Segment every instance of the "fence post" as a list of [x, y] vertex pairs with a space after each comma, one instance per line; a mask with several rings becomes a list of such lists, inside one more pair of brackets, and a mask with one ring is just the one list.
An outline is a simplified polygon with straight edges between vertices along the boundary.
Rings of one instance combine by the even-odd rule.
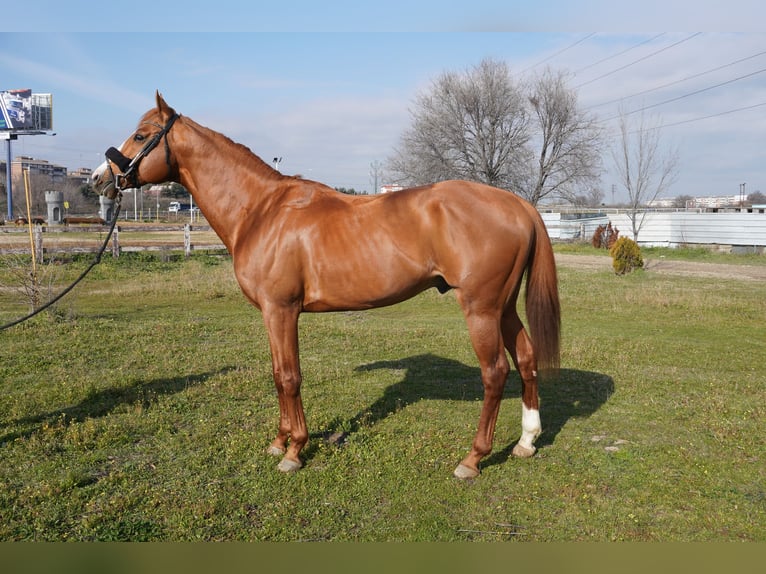
[[37, 263], [43, 263], [43, 238], [42, 234], [43, 230], [42, 225], [38, 224], [35, 224], [33, 233], [34, 239], [35, 256]]
[[189, 257], [191, 253], [191, 225], [187, 223], [184, 226], [184, 245], [185, 257]]
[[119, 244], [119, 226], [115, 225], [112, 236], [112, 254], [113, 258], [119, 258], [120, 251]]

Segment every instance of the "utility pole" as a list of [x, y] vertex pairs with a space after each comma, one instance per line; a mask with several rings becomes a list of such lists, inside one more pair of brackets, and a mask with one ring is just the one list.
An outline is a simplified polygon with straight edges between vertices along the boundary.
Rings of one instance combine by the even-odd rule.
[[381, 164], [377, 159], [370, 164], [370, 175], [372, 179], [373, 187], [372, 194], [374, 195], [379, 193], [379, 176], [380, 178], [382, 168]]
[[0, 138], [6, 139], [7, 143], [6, 180], [7, 208], [7, 221], [13, 220], [12, 180], [11, 170], [12, 152], [12, 148], [11, 141], [18, 139], [18, 135], [10, 132], [0, 132]]

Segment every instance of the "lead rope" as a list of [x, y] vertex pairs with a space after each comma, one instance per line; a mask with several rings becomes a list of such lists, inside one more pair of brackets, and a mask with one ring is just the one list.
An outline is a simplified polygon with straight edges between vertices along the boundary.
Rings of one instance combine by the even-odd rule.
[[71, 291], [95, 266], [101, 262], [101, 258], [106, 248], [115, 228], [121, 208], [121, 202], [122, 194], [118, 193], [116, 197], [116, 208], [106, 238], [90, 264], [75, 281], [55, 297], [29, 314], [16, 320], [0, 326], [0, 331], [4, 330], [28, 320], [50, 307]]

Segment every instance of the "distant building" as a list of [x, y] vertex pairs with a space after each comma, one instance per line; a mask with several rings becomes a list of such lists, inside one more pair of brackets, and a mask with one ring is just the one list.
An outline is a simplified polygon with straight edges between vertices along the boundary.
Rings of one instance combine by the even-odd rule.
[[92, 175], [92, 169], [83, 167], [81, 167], [68, 173], [68, 177], [70, 181], [79, 185], [82, 185], [90, 183]]
[[702, 197], [694, 198], [694, 207], [713, 208], [717, 208], [738, 206], [742, 198], [738, 195], [734, 195], [730, 196], [722, 196]]
[[404, 186], [398, 185], [382, 185], [380, 188], [379, 193], [383, 194], [390, 193], [402, 190]]
[[41, 160], [26, 156], [18, 156], [11, 162], [11, 176], [14, 181], [22, 181], [24, 170], [28, 170], [30, 176], [42, 176], [49, 177], [51, 183], [62, 183], [66, 181], [67, 177], [67, 168], [51, 163], [46, 160]]
[[[742, 199], [739, 195], [731, 195], [728, 196], [693, 197], [687, 200], [685, 207], [690, 208], [715, 208], [738, 207]], [[659, 208], [677, 207], [675, 203], [678, 198], [668, 199], [663, 198], [654, 200], [648, 203], [648, 207]]]

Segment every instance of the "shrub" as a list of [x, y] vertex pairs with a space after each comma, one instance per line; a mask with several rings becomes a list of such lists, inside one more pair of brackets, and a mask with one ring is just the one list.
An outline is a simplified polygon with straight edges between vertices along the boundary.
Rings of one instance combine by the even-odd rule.
[[606, 226], [602, 225], [598, 226], [591, 240], [593, 247], [598, 249], [602, 248], [607, 249], [611, 249], [611, 248], [617, 240], [619, 235], [619, 230], [615, 227], [613, 228], [610, 221]]
[[643, 261], [640, 249], [637, 243], [631, 239], [626, 237], [620, 237], [610, 249], [610, 253], [613, 259], [613, 268], [617, 274], [622, 275], [643, 267]]

